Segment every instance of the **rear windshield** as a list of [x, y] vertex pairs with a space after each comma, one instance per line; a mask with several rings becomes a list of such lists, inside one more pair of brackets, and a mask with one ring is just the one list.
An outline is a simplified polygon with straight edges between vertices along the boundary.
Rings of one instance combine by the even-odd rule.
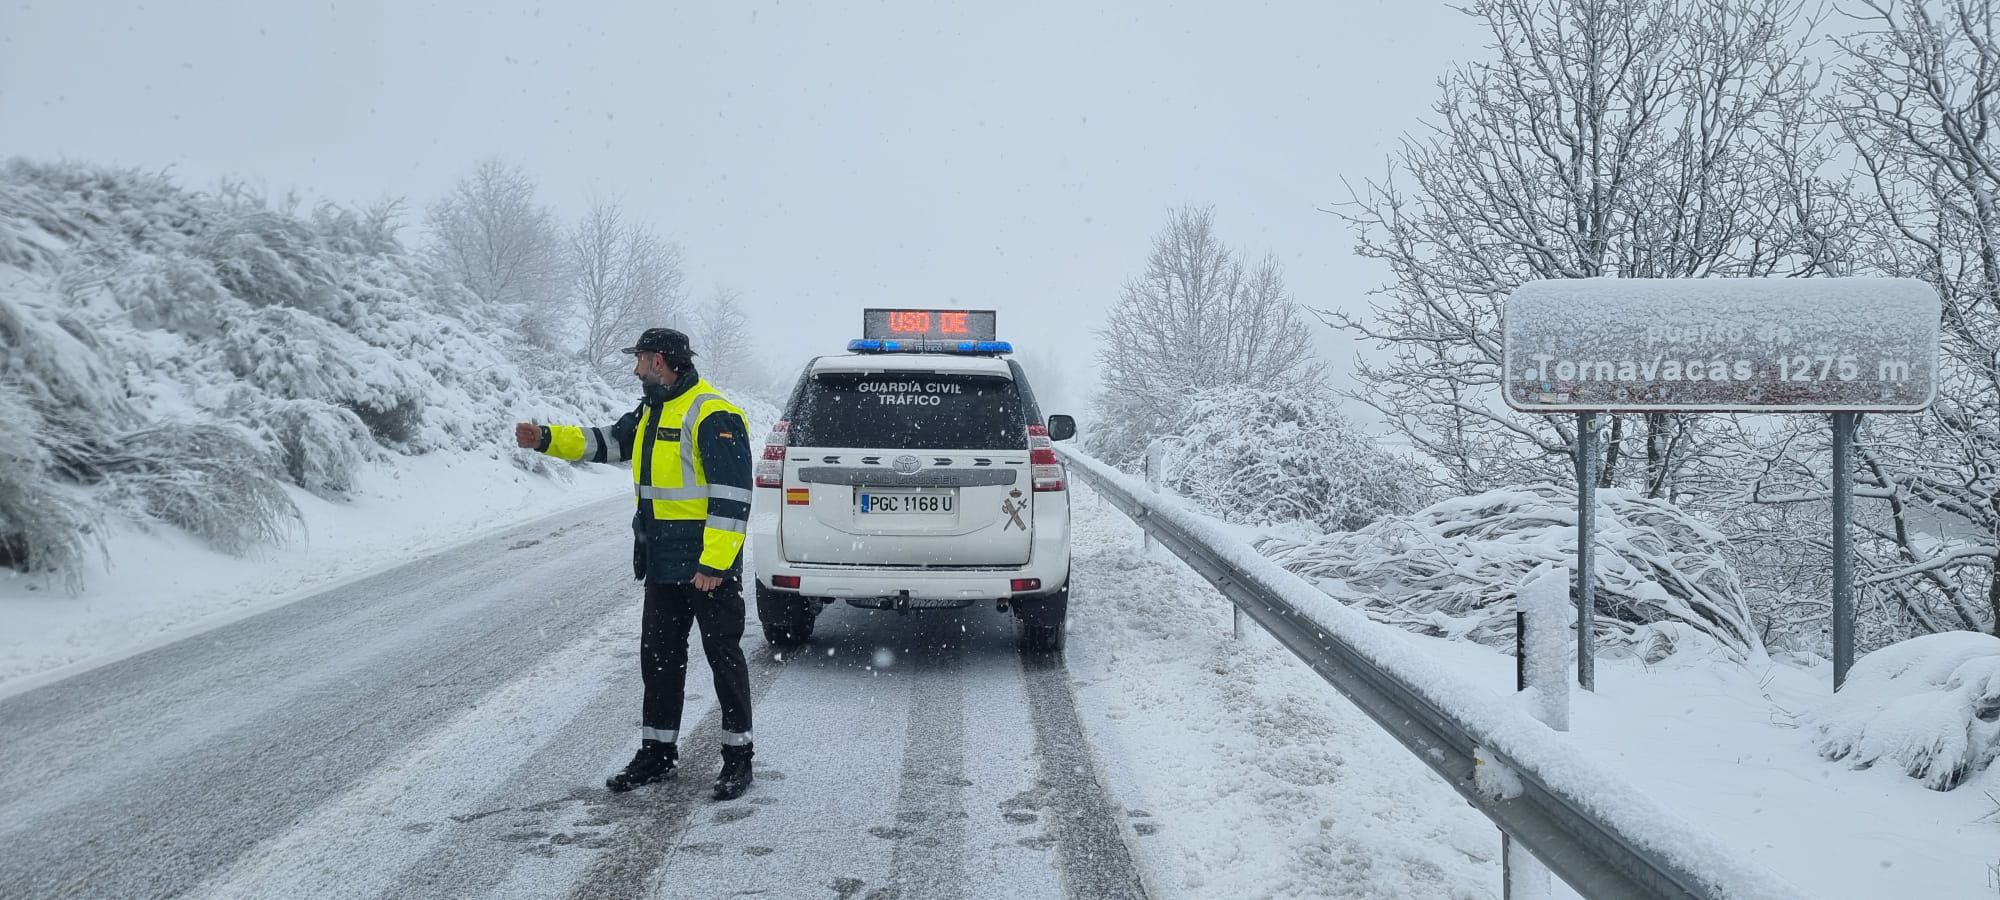
[[904, 372], [860, 374], [827, 373], [812, 377], [804, 387], [791, 420], [791, 445], [818, 447], [944, 450], [1026, 449], [1024, 406], [1012, 380], [1003, 377], [957, 374], [949, 375]]

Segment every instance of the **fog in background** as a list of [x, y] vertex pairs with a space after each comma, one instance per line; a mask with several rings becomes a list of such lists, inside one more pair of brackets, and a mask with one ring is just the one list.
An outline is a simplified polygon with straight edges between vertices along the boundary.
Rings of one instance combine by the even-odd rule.
[[[347, 204], [401, 197], [410, 207], [404, 238], [421, 241], [420, 211], [483, 158], [497, 155], [535, 174], [544, 200], [572, 221], [593, 195], [615, 198], [684, 248], [693, 298], [724, 284], [739, 291], [768, 341], [762, 351], [783, 382], [809, 354], [839, 349], [868, 305], [994, 307], [1052, 409], [1087, 413], [1093, 331], [1175, 206], [1213, 204], [1222, 237], [1250, 256], [1276, 251], [1299, 301], [1310, 306], [1356, 306], [1385, 274], [1354, 255], [1346, 228], [1318, 209], [1348, 196], [1341, 181], [1379, 175], [1399, 133], [1419, 127], [1442, 71], [1480, 45], [1470, 21], [1440, 3], [1153, 3], [1083, 11], [1069, 4], [783, 3], [507, 5], [343, 1], [288, 8], [245, 2], [29, 3], [0, 8], [0, 154], [171, 169], [187, 185], [209, 188], [225, 178]], [[1348, 336], [1312, 325], [1339, 381], [1356, 346]]]

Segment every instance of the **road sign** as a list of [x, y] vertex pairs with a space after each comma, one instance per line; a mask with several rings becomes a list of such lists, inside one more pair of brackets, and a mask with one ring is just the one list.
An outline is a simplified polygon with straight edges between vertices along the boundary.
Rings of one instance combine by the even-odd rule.
[[1834, 521], [1833, 646], [1835, 688], [1841, 687], [1854, 658], [1854, 615], [1851, 532], [1854, 436], [1860, 412], [1917, 412], [1929, 406], [1935, 394], [1941, 304], [1935, 289], [1916, 279], [1588, 279], [1531, 281], [1515, 290], [1503, 308], [1503, 396], [1508, 406], [1519, 411], [1574, 413], [1578, 507], [1576, 597], [1579, 684], [1594, 688], [1593, 515], [1598, 411], [1832, 412]]
[[1621, 411], [1909, 412], [1927, 408], [1935, 392], [1940, 304], [1936, 290], [1918, 279], [1591, 279], [1534, 281], [1515, 290], [1503, 310], [1503, 395], [1510, 408], [1536, 412]]

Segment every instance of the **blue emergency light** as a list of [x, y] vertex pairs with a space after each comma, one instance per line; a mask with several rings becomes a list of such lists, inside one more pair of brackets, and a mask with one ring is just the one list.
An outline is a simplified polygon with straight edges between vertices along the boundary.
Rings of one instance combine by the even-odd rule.
[[857, 339], [849, 341], [848, 350], [854, 353], [940, 353], [974, 355], [994, 355], [1013, 353], [1010, 341], [960, 341], [908, 340], [904, 341], [868, 339]]

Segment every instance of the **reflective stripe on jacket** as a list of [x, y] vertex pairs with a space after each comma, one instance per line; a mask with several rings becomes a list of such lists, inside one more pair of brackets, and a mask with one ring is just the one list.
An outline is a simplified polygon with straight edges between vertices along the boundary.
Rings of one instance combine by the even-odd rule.
[[631, 459], [635, 486], [635, 574], [657, 583], [686, 582], [696, 573], [724, 576], [739, 574], [752, 494], [752, 464], [746, 421], [741, 410], [690, 368], [664, 397], [650, 398], [613, 425], [604, 427], [546, 426], [543, 450], [550, 455], [569, 460], [613, 463]]

